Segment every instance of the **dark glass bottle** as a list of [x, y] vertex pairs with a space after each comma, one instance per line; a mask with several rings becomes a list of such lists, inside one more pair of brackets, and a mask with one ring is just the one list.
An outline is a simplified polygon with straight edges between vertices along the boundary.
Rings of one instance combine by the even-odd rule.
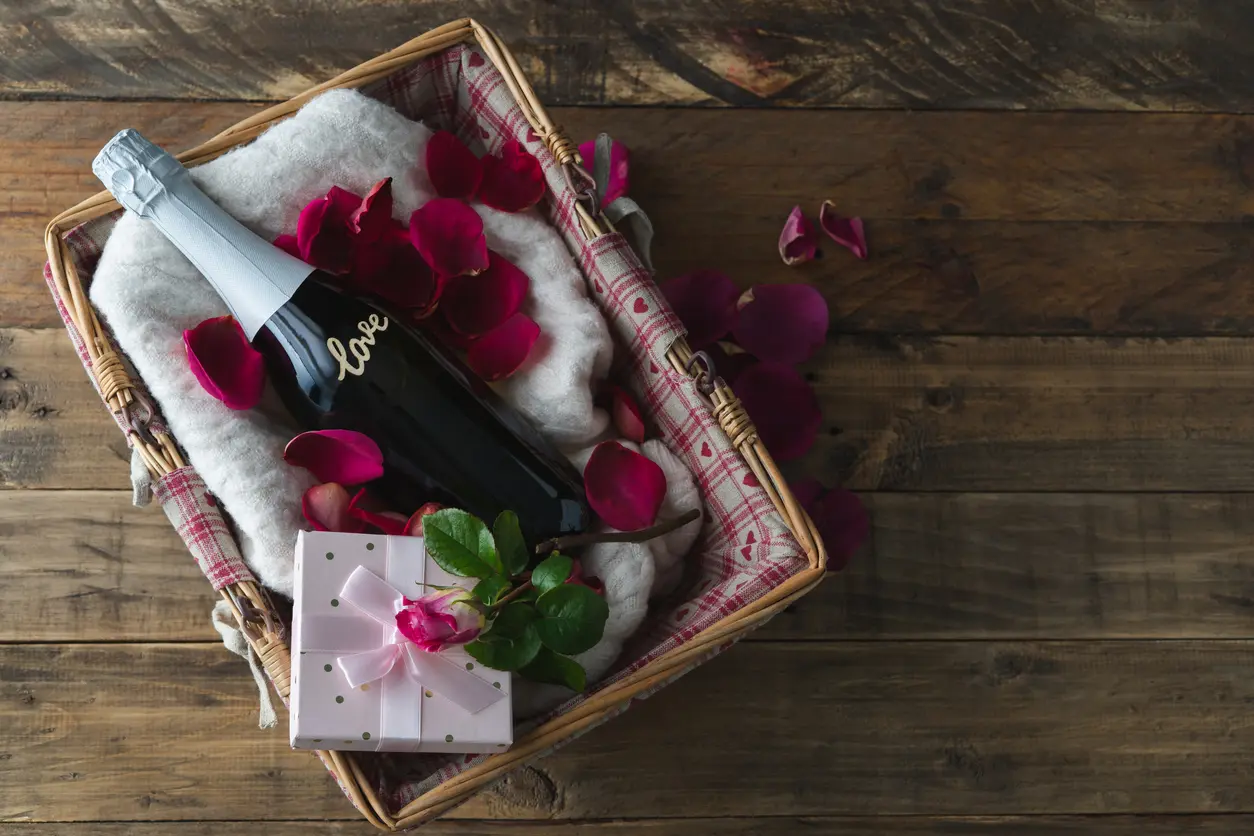
[[523, 418], [447, 350], [373, 302], [343, 292], [326, 274], [283, 252], [245, 228], [201, 192], [178, 161], [133, 131], [123, 131], [102, 150], [92, 168], [125, 207], [154, 222], [209, 280], [266, 359], [273, 383], [299, 424], [306, 429], [352, 429], [370, 436], [385, 454], [385, 476], [372, 486], [399, 511], [407, 512], [430, 500], [463, 508], [489, 521], [502, 510], [516, 511], [526, 533], [536, 539], [584, 529], [588, 519], [581, 480], [571, 465]]

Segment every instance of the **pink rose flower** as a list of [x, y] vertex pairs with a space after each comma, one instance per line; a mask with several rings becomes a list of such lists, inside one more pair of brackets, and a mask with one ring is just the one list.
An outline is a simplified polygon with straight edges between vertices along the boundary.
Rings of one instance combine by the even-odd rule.
[[405, 598], [403, 607], [396, 615], [397, 630], [406, 638], [426, 652], [439, 652], [449, 646], [464, 644], [475, 639], [484, 628], [486, 619], [483, 607], [470, 591], [457, 587], [453, 587], [428, 594], [416, 600]]

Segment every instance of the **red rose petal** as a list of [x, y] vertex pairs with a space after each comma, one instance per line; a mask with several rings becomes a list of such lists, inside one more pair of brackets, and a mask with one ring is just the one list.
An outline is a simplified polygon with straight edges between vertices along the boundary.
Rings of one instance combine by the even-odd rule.
[[813, 226], [803, 213], [800, 206], [794, 206], [787, 219], [779, 237], [779, 254], [786, 265], [792, 266], [812, 260], [817, 256], [817, 234]]
[[539, 325], [521, 312], [515, 314], [499, 326], [478, 338], [467, 350], [467, 365], [486, 381], [500, 380], [511, 375], [525, 362], [541, 332]]
[[483, 176], [483, 167], [479, 158], [451, 132], [441, 130], [434, 133], [426, 146], [425, 159], [428, 176], [439, 197], [467, 199], [473, 197], [479, 186]]
[[203, 321], [193, 329], [184, 330], [183, 337], [190, 369], [205, 391], [230, 408], [237, 410], [250, 409], [258, 403], [264, 390], [265, 370], [262, 355], [251, 345], [237, 321], [231, 315]]
[[347, 508], [347, 513], [354, 519], [375, 527], [387, 536], [398, 536], [404, 533], [406, 518], [402, 515], [391, 512], [374, 510], [366, 506], [375, 504], [365, 488], [361, 488], [353, 497]]
[[735, 381], [744, 371], [757, 363], [758, 359], [733, 343], [721, 341], [709, 346], [705, 349], [713, 361], [717, 375], [729, 386], [734, 385]]
[[695, 350], [701, 350], [724, 336], [734, 328], [737, 314], [736, 304], [741, 292], [731, 279], [716, 271], [702, 269], [668, 280], [662, 286], [662, 290], [675, 313], [687, 330], [689, 345]]
[[412, 310], [420, 317], [429, 314], [440, 296], [441, 284], [429, 266], [412, 245], [407, 231], [402, 228], [390, 227], [382, 237], [373, 243], [357, 246], [353, 277], [359, 289], [379, 297], [396, 307]]
[[377, 241], [391, 230], [393, 200], [391, 184], [393, 179], [389, 177], [376, 183], [354, 211], [349, 215], [348, 227], [356, 236], [358, 241], [367, 243]]
[[275, 246], [283, 250], [289, 254], [297, 258], [301, 258], [301, 254], [298, 241], [295, 235], [284, 234], [277, 237], [273, 242]]
[[763, 361], [796, 364], [808, 360], [826, 341], [829, 321], [828, 306], [822, 294], [812, 286], [801, 284], [757, 285], [741, 298], [734, 334], [740, 346]]
[[315, 531], [324, 531], [358, 533], [364, 531], [364, 525], [349, 514], [350, 500], [346, 490], [342, 485], [335, 483], [325, 483], [309, 488], [302, 497], [302, 514]]
[[864, 232], [863, 221], [859, 218], [844, 218], [837, 213], [833, 204], [829, 201], [825, 201], [821, 206], [819, 218], [820, 227], [834, 240], [842, 246], [848, 249], [858, 258], [864, 260], [868, 258], [868, 250]]
[[310, 264], [335, 274], [347, 273], [351, 267], [353, 254], [353, 238], [349, 223], [350, 218], [363, 203], [360, 197], [337, 186], [333, 186], [324, 197], [310, 202], [302, 211], [298, 220], [297, 239], [300, 258]]
[[349, 430], [330, 429], [300, 433], [289, 442], [284, 451], [284, 459], [290, 464], [310, 470], [321, 482], [336, 482], [349, 485], [365, 483], [377, 478], [383, 474], [383, 455], [377, 444], [364, 434]]
[[631, 531], [647, 527], [654, 523], [666, 493], [667, 483], [664, 472], [656, 463], [616, 442], [606, 441], [597, 446], [584, 469], [585, 488], [590, 507], [608, 525], [621, 531]]
[[616, 431], [623, 437], [637, 443], [643, 443], [645, 436], [645, 428], [639, 407], [630, 393], [616, 385], [610, 383], [608, 387], [611, 399], [611, 413]]
[[476, 211], [460, 200], [448, 198], [434, 198], [411, 214], [409, 229], [412, 243], [430, 267], [439, 275], [446, 278], [481, 272], [489, 266], [488, 254], [482, 220]]
[[857, 495], [843, 488], [827, 491], [815, 480], [809, 479], [792, 487], [795, 497], [814, 522], [828, 554], [828, 571], [839, 571], [845, 567], [853, 555], [867, 539], [870, 528], [870, 521], [865, 506]]
[[445, 345], [465, 351], [475, 342], [478, 336], [464, 335], [459, 333], [451, 328], [442, 316], [430, 316], [421, 320], [420, 324], [430, 337]]
[[423, 536], [423, 526], [422, 521], [424, 517], [441, 510], [445, 507], [438, 503], [431, 502], [423, 505], [409, 518], [404, 528], [403, 533], [408, 536]]
[[476, 275], [456, 277], [450, 280], [443, 291], [441, 309], [447, 322], [454, 330], [467, 335], [480, 335], [498, 327], [517, 312], [527, 294], [530, 282], [527, 274], [494, 251], [489, 251], [488, 269]]
[[819, 403], [811, 386], [797, 371], [783, 364], [761, 362], [742, 372], [733, 388], [757, 428], [759, 436], [770, 452], [779, 462], [803, 456], [812, 447], [818, 435], [822, 419]]
[[[611, 140], [609, 174], [606, 191], [601, 200], [602, 209], [627, 192], [629, 184], [629, 169], [630, 151], [624, 144], [616, 140]], [[579, 153], [587, 169], [592, 170], [595, 159], [596, 140], [580, 144]]]
[[520, 142], [514, 140], [504, 143], [498, 155], [482, 158], [483, 175], [477, 194], [478, 199], [490, 207], [507, 212], [519, 212], [537, 204], [544, 195], [545, 183], [542, 169], [539, 163]]

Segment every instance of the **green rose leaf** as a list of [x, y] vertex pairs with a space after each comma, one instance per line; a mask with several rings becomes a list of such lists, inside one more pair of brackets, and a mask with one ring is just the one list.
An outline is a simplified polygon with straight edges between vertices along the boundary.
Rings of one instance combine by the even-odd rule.
[[531, 576], [531, 584], [542, 594], [564, 583], [570, 576], [573, 565], [572, 559], [558, 553], [554, 552], [534, 569]]
[[527, 627], [540, 617], [534, 606], [530, 603], [515, 600], [506, 605], [496, 616], [488, 630], [483, 634], [483, 638], [491, 640], [499, 638], [508, 639], [515, 639], [521, 636]]
[[563, 655], [573, 655], [589, 650], [601, 639], [609, 611], [605, 600], [585, 586], [562, 584], [540, 595], [535, 605], [542, 618], [536, 622], [536, 627], [543, 644]]
[[519, 671], [522, 676], [531, 680], [565, 686], [576, 692], [582, 692], [586, 686], [586, 672], [580, 664], [569, 658], [561, 655], [546, 647], [541, 647], [534, 659]]
[[498, 553], [505, 572], [512, 577], [525, 571], [531, 557], [521, 530], [517, 515], [511, 511], [504, 511], [496, 519], [493, 525], [493, 532]]
[[473, 592], [483, 603], [490, 606], [495, 604], [511, 586], [511, 580], [503, 575], [490, 575], [475, 585]]
[[536, 656], [542, 645], [534, 623], [527, 625], [519, 636], [513, 639], [482, 637], [463, 646], [466, 652], [473, 658], [485, 666], [503, 671], [517, 671], [529, 664]]
[[423, 518], [423, 528], [427, 552], [439, 566], [452, 574], [465, 577], [485, 578], [503, 572], [492, 535], [482, 521], [467, 512], [457, 509], [444, 509]]

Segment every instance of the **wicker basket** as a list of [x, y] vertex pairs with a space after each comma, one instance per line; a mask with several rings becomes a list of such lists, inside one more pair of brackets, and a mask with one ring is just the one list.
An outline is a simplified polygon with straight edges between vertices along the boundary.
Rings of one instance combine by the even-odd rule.
[[[727, 647], [815, 586], [823, 576], [826, 557], [815, 528], [797, 504], [732, 391], [690, 350], [650, 277], [593, 204], [577, 149], [549, 119], [510, 53], [492, 32], [470, 19], [447, 24], [235, 125], [178, 157], [188, 165], [203, 163], [252, 138], [323, 90], [354, 86], [415, 115], [409, 84], [431, 83], [432, 61], [446, 77], [474, 66], [479, 82], [461, 80], [461, 93], [472, 88], [472, 100], [497, 104], [495, 130], [528, 138], [548, 177], [550, 216], [570, 245], [620, 343], [629, 342], [630, 374], [654, 421], [671, 429], [663, 437], [697, 474], [708, 508], [696, 578], [688, 587], [692, 597], [652, 615], [607, 680], [519, 733], [513, 747], [502, 754], [435, 763], [427, 756], [418, 769], [384, 755], [326, 751], [317, 753], [359, 811], [377, 828], [392, 831], [413, 827], [441, 815], [508, 772], [603, 722]], [[46, 230], [46, 278], [83, 362], [107, 406], [157, 481], [193, 472], [145, 394], [143, 382], [132, 377], [109, 332], [91, 306], [86, 290], [95, 261], [119, 207], [105, 191], [54, 217]], [[236, 576], [210, 579], [229, 603], [280, 696], [287, 700], [291, 660], [279, 611], [242, 565]], [[231, 537], [216, 509], [201, 508], [216, 536]], [[199, 560], [198, 547], [180, 525], [180, 532]], [[636, 316], [644, 306], [652, 311], [647, 322]]]

